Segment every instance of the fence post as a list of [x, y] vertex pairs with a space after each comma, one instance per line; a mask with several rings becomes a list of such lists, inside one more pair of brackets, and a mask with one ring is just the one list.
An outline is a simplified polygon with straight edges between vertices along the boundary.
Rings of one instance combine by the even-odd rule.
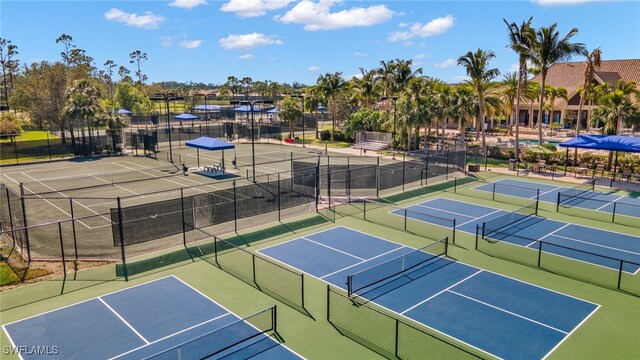
[[449, 158], [450, 152], [447, 152], [446, 155], [446, 167], [445, 180], [448, 180], [449, 168]]
[[331, 323], [330, 316], [330, 286], [331, 285], [327, 284], [327, 297], [326, 301], [327, 305], [326, 311], [327, 315], [327, 322]]
[[407, 231], [407, 209], [404, 209], [404, 231]]
[[457, 177], [455, 177], [454, 180], [454, 193], [457, 193]]
[[237, 226], [237, 211], [236, 192], [236, 182], [234, 179], [233, 184], [233, 195], [234, 207], [233, 205], [234, 211], [234, 231], [237, 235], [238, 231]]
[[256, 255], [254, 254], [252, 254], [252, 271], [253, 281], [256, 286], [258, 286], [257, 280], [256, 277]]
[[18, 184], [20, 188], [21, 206], [22, 206], [23, 220], [24, 232], [27, 250], [28, 263], [32, 262], [31, 261], [30, 243], [29, 238], [29, 234], [27, 218], [26, 205], [25, 206], [24, 188], [23, 183]]
[[75, 217], [73, 204], [73, 200], [74, 199], [70, 198], [70, 208], [72, 227], [73, 235], [73, 239], [75, 255], [75, 260], [78, 261], [77, 236], [76, 238]]
[[58, 225], [59, 234], [61, 253], [63, 269], [63, 273], [65, 279], [66, 277], [66, 262], [64, 248], [61, 223], [59, 220]]
[[124, 243], [124, 239], [123, 220], [122, 215], [121, 198], [117, 197], [118, 214], [118, 218], [119, 230], [121, 250], [123, 266], [123, 271], [125, 279], [125, 281], [128, 281], [128, 273], [126, 263], [125, 248]]
[[376, 195], [377, 199], [379, 197], [380, 181], [380, 158], [378, 155], [377, 159], [376, 172]]
[[216, 236], [213, 237], [214, 245], [214, 260], [217, 266], [220, 267], [220, 265], [218, 261], [218, 257], [217, 238]]
[[363, 219], [366, 220], [366, 206], [367, 200], [365, 199], [363, 199]]
[[331, 205], [331, 172], [330, 168], [328, 168], [327, 179], [327, 188], [328, 198], [329, 208]]
[[613, 202], [612, 220], [612, 224], [613, 223], [615, 222], [616, 208], [617, 202]]
[[492, 191], [492, 200], [496, 201], [495, 200], [495, 196], [496, 184], [494, 181], [492, 188], [493, 188]]
[[485, 146], [484, 149], [484, 153], [485, 167], [484, 165], [485, 169], [483, 170], [487, 171], [488, 155], [488, 146]]
[[51, 147], [50, 142], [49, 132], [47, 130], [47, 141], [48, 149], [49, 161], [52, 161]]
[[560, 192], [558, 192], [557, 195], [556, 208], [556, 212], [559, 212], [560, 198]]
[[399, 319], [396, 318], [395, 325], [395, 349], [394, 354], [396, 358], [399, 358], [398, 353], [399, 355]]
[[14, 144], [14, 151], [16, 160], [16, 164], [19, 164], [19, 159], [17, 145], [17, 141], [18, 143], [17, 137], [15, 138], [13, 142]]
[[538, 215], [539, 203], [540, 190], [539, 188], [535, 191], [537, 192], [536, 197], [535, 216], [536, 215], [537, 216]]
[[187, 246], [186, 235], [186, 231], [185, 212], [184, 203], [183, 188], [180, 188], [181, 202], [182, 225], [183, 240], [183, 244], [186, 249]]
[[9, 215], [9, 219], [10, 227], [12, 231], [12, 237], [14, 245], [15, 247], [15, 233], [13, 232], [14, 228], [12, 213], [11, 203], [10, 198], [10, 191], [8, 187], [5, 187], [6, 196]]
[[348, 167], [346, 173], [346, 191], [348, 199], [348, 204], [351, 204], [351, 172]]
[[[282, 221], [281, 220], [281, 196], [280, 177], [280, 173], [277, 173], [277, 190], [278, 196], [277, 196], [278, 216], [278, 222]], [[317, 211], [317, 200], [316, 202], [316, 213]], [[291, 181], [295, 181], [295, 176], [294, 179]]]
[[405, 177], [406, 159], [406, 153], [403, 153], [403, 160], [402, 177], [402, 189], [404, 192], [405, 188]]
[[542, 241], [538, 241], [539, 245], [538, 250], [538, 254], [537, 267], [539, 267], [541, 266], [541, 262], [542, 244], [543, 243]]

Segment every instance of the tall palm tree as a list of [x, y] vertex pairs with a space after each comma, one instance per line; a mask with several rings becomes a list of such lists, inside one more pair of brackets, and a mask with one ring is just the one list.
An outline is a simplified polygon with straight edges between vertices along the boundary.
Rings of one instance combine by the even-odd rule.
[[382, 85], [377, 79], [378, 74], [376, 70], [366, 70], [360, 67], [360, 77], [354, 77], [351, 81], [354, 99], [358, 102], [359, 106], [364, 107], [370, 107], [378, 101], [382, 92]]
[[[632, 102], [629, 95], [624, 93], [623, 89], [617, 89], [605, 95], [600, 99], [598, 108], [594, 112], [594, 117], [604, 123], [603, 129], [603, 133], [609, 135], [614, 135], [620, 133], [624, 122], [631, 126], [631, 122], [637, 122], [640, 118], [640, 114], [637, 108]], [[613, 157], [613, 152], [609, 152], [607, 168], [610, 169]]]
[[[84, 79], [78, 81], [75, 86], [69, 89], [67, 105], [65, 109], [66, 115], [73, 119], [80, 119], [82, 122], [87, 121], [89, 136], [89, 152], [93, 151], [93, 142], [91, 134], [91, 119], [94, 119], [95, 115], [101, 110], [99, 100], [100, 94], [97, 88], [93, 87], [89, 80]], [[84, 144], [84, 124], [82, 127], [83, 139]]]
[[539, 143], [542, 144], [542, 114], [543, 110], [546, 80], [549, 68], [557, 63], [570, 60], [573, 55], [586, 55], [586, 46], [582, 43], [572, 43], [570, 39], [578, 33], [578, 28], [573, 28], [561, 39], [555, 23], [548, 27], [542, 27], [532, 34], [530, 39], [531, 43], [527, 50], [527, 55], [535, 66], [540, 67], [541, 85], [539, 101], [538, 126], [538, 131]]
[[464, 66], [469, 77], [468, 84], [473, 86], [478, 97], [479, 109], [478, 119], [478, 124], [481, 128], [482, 136], [482, 147], [486, 146], [485, 132], [484, 127], [484, 107], [485, 87], [487, 83], [500, 74], [499, 70], [496, 68], [489, 68], [489, 61], [495, 57], [494, 51], [486, 51], [478, 48], [475, 53], [471, 51], [458, 58], [457, 62], [458, 66]]
[[[515, 158], [519, 159], [519, 134], [520, 112], [520, 101], [522, 97], [522, 88], [527, 79], [527, 62], [529, 59], [527, 54], [527, 50], [530, 46], [530, 41], [533, 30], [531, 26], [532, 17], [530, 17], [528, 21], [523, 21], [519, 27], [515, 22], [509, 23], [504, 19], [503, 20], [508, 27], [509, 35], [510, 48], [518, 54], [519, 64], [516, 92], [515, 133]], [[510, 127], [510, 135], [511, 133], [511, 125]]]
[[590, 97], [591, 84], [593, 81], [596, 70], [600, 68], [601, 64], [601, 55], [602, 53], [600, 48], [596, 48], [587, 55], [587, 60], [583, 79], [582, 92], [580, 95], [580, 99], [577, 118], [576, 129], [575, 135], [578, 136], [580, 131], [580, 124], [582, 117], [582, 109], [586, 100]]
[[516, 97], [520, 95], [520, 85], [518, 79], [518, 75], [514, 72], [509, 72], [504, 75], [501, 84], [500, 95], [503, 102], [506, 117], [507, 117], [509, 128], [509, 136], [513, 135], [514, 114], [513, 113], [517, 110], [517, 104], [514, 109], [514, 104]]
[[[399, 95], [407, 92], [409, 84], [411, 80], [416, 78], [420, 74], [422, 74], [422, 67], [412, 71], [412, 60], [406, 60], [396, 59], [392, 74], [394, 95]], [[410, 127], [412, 126], [412, 122], [405, 122], [405, 129], [409, 137], [410, 131]], [[410, 137], [407, 138], [408, 143], [409, 145]], [[410, 120], [414, 120], [412, 117]]]
[[327, 73], [318, 77], [317, 82], [317, 86], [319, 93], [323, 95], [325, 98], [330, 100], [332, 117], [332, 139], [335, 134], [336, 117], [335, 119], [336, 111], [336, 106], [335, 101], [337, 96], [345, 90], [347, 86], [347, 84], [344, 80], [341, 72], [337, 72], [333, 73]]

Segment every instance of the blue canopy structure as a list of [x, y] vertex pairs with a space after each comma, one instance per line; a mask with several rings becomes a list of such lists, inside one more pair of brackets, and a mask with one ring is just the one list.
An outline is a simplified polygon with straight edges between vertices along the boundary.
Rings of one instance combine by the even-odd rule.
[[321, 105], [320, 104], [317, 108], [317, 110], [321, 111], [325, 111], [326, 109], [327, 108]]
[[193, 108], [194, 110], [209, 111], [215, 111], [223, 109], [220, 106], [216, 105], [198, 105]]
[[602, 150], [640, 153], [640, 137], [621, 136], [613, 135], [600, 135], [584, 134], [559, 144], [560, 147], [589, 149], [594, 150]]
[[199, 119], [199, 117], [191, 114], [185, 113], [175, 116], [174, 118], [178, 120], [194, 120]]
[[[237, 112], [251, 112], [251, 107], [248, 105], [242, 105], [242, 106], [232, 109]], [[256, 112], [262, 112], [262, 110], [263, 109], [254, 107], [253, 110], [254, 114]]]
[[119, 114], [123, 114], [128, 115], [132, 114], [132, 112], [126, 109], [120, 108], [122, 109], [117, 110], [118, 115]]
[[197, 148], [197, 162], [198, 168], [200, 168], [199, 151], [200, 149], [212, 151], [222, 150], [222, 155], [220, 167], [222, 172], [225, 173], [225, 165], [224, 150], [233, 149], [236, 147], [232, 144], [220, 139], [203, 136], [186, 142], [185, 145], [189, 147]]
[[269, 114], [277, 114], [281, 111], [277, 108], [274, 108], [269, 110], [266, 112]]

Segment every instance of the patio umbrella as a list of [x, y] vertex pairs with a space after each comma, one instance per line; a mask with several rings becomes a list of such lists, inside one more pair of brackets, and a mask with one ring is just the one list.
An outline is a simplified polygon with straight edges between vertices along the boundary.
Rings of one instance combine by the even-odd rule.
[[317, 107], [317, 110], [321, 111], [325, 111], [326, 109], [327, 108], [321, 105]]
[[[249, 105], [242, 105], [242, 106], [232, 109], [237, 112], [251, 112], [251, 109]], [[254, 114], [256, 112], [262, 112], [262, 109], [260, 108], [254, 107], [253, 110]]]
[[122, 109], [117, 110], [118, 115], [119, 114], [123, 114], [128, 115], [132, 114], [132, 112], [126, 109], [120, 108]]
[[269, 114], [277, 114], [281, 111], [277, 108], [274, 108], [269, 110], [266, 112]]
[[219, 106], [217, 105], [198, 105], [193, 108], [194, 110], [209, 111], [214, 111], [223, 109]]
[[178, 120], [194, 120], [199, 119], [199, 117], [191, 114], [185, 113], [175, 116], [174, 118]]

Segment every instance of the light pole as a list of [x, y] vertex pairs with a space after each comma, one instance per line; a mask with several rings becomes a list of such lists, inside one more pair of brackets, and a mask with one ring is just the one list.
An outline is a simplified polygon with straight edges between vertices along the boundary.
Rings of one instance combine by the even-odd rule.
[[148, 98], [152, 101], [164, 101], [165, 105], [166, 113], [166, 131], [168, 135], [169, 145], [169, 161], [173, 164], [172, 151], [171, 130], [170, 121], [169, 106], [169, 102], [173, 100], [174, 102], [177, 100], [184, 100], [184, 97], [180, 97], [173, 93], [166, 93], [162, 94], [156, 94]]
[[398, 97], [396, 96], [384, 96], [386, 97], [381, 97], [381, 100], [392, 100], [394, 107], [393, 129], [392, 134], [392, 144], [394, 151], [396, 147], [396, 117], [397, 109], [396, 105]]
[[255, 151], [254, 128], [254, 122], [255, 124], [254, 115], [254, 106], [257, 104], [271, 104], [274, 102], [270, 100], [231, 100], [230, 103], [232, 105], [238, 105], [236, 104], [245, 105], [249, 105], [249, 109], [251, 117], [251, 138], [252, 160], [253, 182], [256, 183], [255, 176]]
[[293, 98], [301, 98], [302, 100], [302, 121], [303, 129], [302, 146], [304, 149], [305, 145], [305, 125], [306, 121], [304, 113], [304, 108], [305, 110], [304, 104], [305, 98], [303, 94], [291, 94], [293, 95], [289, 95]]

